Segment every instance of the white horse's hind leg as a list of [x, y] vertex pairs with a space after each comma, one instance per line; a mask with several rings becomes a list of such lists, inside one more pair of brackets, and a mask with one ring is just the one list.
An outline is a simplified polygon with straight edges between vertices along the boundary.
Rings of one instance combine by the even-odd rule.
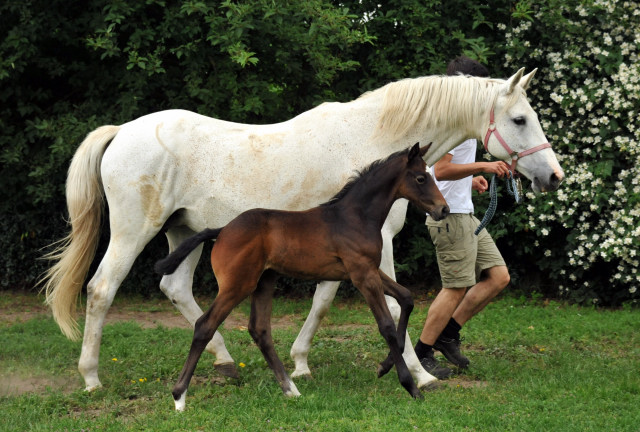
[[152, 236], [151, 233], [146, 240], [143, 238], [133, 250], [125, 244], [122, 236], [115, 235], [112, 233], [109, 246], [95, 274], [88, 284], [87, 293], [86, 319], [81, 354], [78, 365], [78, 370], [84, 379], [87, 392], [102, 386], [98, 376], [99, 355], [103, 326], [106, 314], [121, 283], [128, 273], [135, 259]]
[[[192, 291], [193, 275], [201, 254], [203, 246], [201, 245], [187, 257], [173, 274], [163, 276], [159, 287], [178, 309], [193, 327], [197, 319], [204, 313], [194, 299]], [[222, 335], [216, 331], [212, 339], [207, 345], [205, 349], [216, 357], [214, 367], [224, 375], [237, 378], [237, 371], [233, 359], [226, 348]], [[171, 228], [166, 234], [171, 250], [173, 250], [184, 240], [195, 233], [186, 227]]]
[[340, 283], [338, 282], [323, 281], [318, 284], [313, 298], [312, 307], [306, 320], [290, 351], [290, 355], [295, 363], [295, 369], [291, 376], [293, 378], [301, 376], [312, 376], [308, 365], [308, 355], [311, 345], [312, 340], [319, 326], [322, 319], [326, 315], [335, 296]]

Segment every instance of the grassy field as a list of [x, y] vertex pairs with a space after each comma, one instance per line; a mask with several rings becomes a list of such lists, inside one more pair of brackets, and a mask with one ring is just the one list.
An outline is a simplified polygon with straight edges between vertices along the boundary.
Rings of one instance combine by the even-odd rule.
[[[224, 379], [213, 370], [212, 356], [204, 354], [187, 394], [187, 411], [175, 413], [170, 391], [182, 367], [191, 339], [191, 330], [167, 326], [177, 318], [167, 300], [144, 301], [117, 297], [113, 311], [119, 311], [119, 318], [105, 326], [99, 368], [104, 388], [86, 394], [76, 367], [81, 345], [65, 339], [34, 297], [3, 294], [0, 299], [0, 430], [8, 431], [477, 431], [640, 431], [640, 311], [579, 308], [560, 303], [503, 298], [491, 304], [464, 328], [464, 345], [472, 367], [435, 390], [424, 393], [424, 400], [412, 400], [398, 382], [395, 371], [379, 380], [375, 375], [376, 365], [388, 352], [369, 312], [360, 298], [336, 301], [316, 338], [309, 359], [314, 379], [296, 381], [302, 396], [295, 399], [285, 398], [243, 323], [248, 307], [244, 303], [223, 331], [229, 351], [241, 365], [239, 381]], [[310, 306], [310, 300], [276, 299], [274, 306], [274, 336], [277, 350], [289, 370], [293, 368], [288, 352]], [[409, 325], [414, 342], [425, 318], [429, 301], [418, 301]]]

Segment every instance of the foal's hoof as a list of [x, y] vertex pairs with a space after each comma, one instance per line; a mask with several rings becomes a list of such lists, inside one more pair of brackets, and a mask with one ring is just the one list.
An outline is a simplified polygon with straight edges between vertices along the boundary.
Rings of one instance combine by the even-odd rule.
[[424, 397], [420, 390], [417, 390], [417, 392], [412, 394], [412, 397], [415, 399], [420, 399], [420, 400], [424, 399]]
[[236, 367], [234, 363], [223, 363], [219, 364], [214, 364], [214, 368], [221, 374], [227, 377], [237, 379], [239, 378], [238, 372]]
[[393, 366], [393, 362], [389, 362], [385, 360], [378, 366], [377, 373], [378, 378], [380, 378], [387, 374], [391, 369]]

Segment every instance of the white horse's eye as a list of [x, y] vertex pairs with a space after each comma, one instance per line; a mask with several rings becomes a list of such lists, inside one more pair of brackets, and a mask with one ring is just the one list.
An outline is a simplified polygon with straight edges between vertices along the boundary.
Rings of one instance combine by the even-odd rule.
[[525, 124], [526, 122], [525, 118], [523, 117], [517, 117], [513, 119], [513, 121], [515, 124], [520, 126]]

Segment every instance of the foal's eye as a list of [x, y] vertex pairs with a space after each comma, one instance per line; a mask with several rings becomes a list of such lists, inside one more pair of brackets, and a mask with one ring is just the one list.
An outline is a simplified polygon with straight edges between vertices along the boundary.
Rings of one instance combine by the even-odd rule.
[[517, 125], [521, 126], [525, 124], [526, 122], [525, 118], [523, 117], [517, 117], [513, 119], [513, 122]]
[[419, 184], [423, 184], [425, 182], [426, 178], [426, 177], [421, 175], [416, 177], [416, 182]]

